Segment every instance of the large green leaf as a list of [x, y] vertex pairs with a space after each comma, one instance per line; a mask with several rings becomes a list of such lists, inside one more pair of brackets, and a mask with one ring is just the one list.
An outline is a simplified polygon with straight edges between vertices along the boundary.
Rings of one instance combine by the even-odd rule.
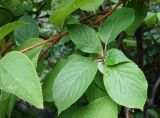
[[102, 26], [102, 28], [100, 28], [99, 33], [98, 33], [102, 41], [106, 44], [108, 43], [108, 44], [114, 40], [119, 34], [120, 33], [125, 30], [128, 26], [130, 26], [134, 19], [134, 10], [130, 8], [119, 8], [121, 9], [117, 9], [113, 14], [109, 16]]
[[70, 55], [68, 59], [66, 59], [60, 60], [50, 72], [45, 76], [42, 87], [44, 99], [45, 101], [52, 102], [54, 101], [53, 94], [53, 87], [54, 81], [58, 74], [65, 65], [66, 64], [73, 58], [77, 55], [71, 55], [71, 57]]
[[[31, 60], [35, 67], [36, 68], [37, 67], [37, 63], [39, 55], [43, 47], [43, 45], [39, 46], [35, 48], [33, 48], [33, 49], [23, 53], [26, 54]], [[29, 39], [25, 41], [23, 42], [25, 43], [23, 43], [18, 47], [15, 49], [18, 51], [22, 50], [26, 48], [34, 45], [44, 40], [40, 39], [41, 38], [32, 38], [30, 39]]]
[[81, 8], [82, 10], [91, 11], [96, 11], [99, 7], [104, 1], [105, 0], [87, 0], [90, 1], [88, 4], [84, 4]]
[[128, 7], [133, 8], [135, 11], [135, 18], [133, 22], [126, 30], [127, 33], [131, 35], [134, 34], [135, 30], [139, 27], [146, 16], [147, 14], [147, 9], [148, 11], [146, 3], [143, 1], [136, 0], [132, 0], [130, 1], [129, 2], [127, 6]]
[[95, 75], [97, 71], [97, 62], [89, 58], [80, 56], [74, 56], [61, 70], [58, 74], [54, 82], [53, 89], [53, 97], [56, 105], [57, 105], [59, 112], [59, 113], [63, 111], [69, 107], [76, 101], [79, 99], [89, 86], [93, 80]]
[[42, 88], [43, 92], [44, 100], [50, 102], [54, 101], [53, 96], [53, 87], [54, 81], [56, 77], [60, 71], [64, 66], [67, 62], [67, 60], [62, 60], [58, 63], [57, 63], [55, 67], [49, 72], [45, 78], [45, 80], [44, 80]]
[[137, 65], [132, 62], [128, 62], [120, 64], [113, 66], [108, 66], [106, 69], [104, 76], [104, 84], [107, 91], [111, 98], [116, 102], [121, 105], [131, 108], [138, 108], [143, 109], [143, 107], [146, 101], [147, 97], [147, 82], [143, 73], [138, 67]]
[[70, 34], [71, 39], [76, 46], [81, 50], [85, 52], [92, 53], [100, 53], [100, 52], [102, 48], [101, 43], [95, 30], [91, 28], [88, 27], [88, 26], [81, 24], [74, 24], [76, 25], [71, 25], [67, 28]]
[[39, 28], [37, 22], [30, 16], [25, 15], [27, 16], [22, 16], [19, 20], [19, 21], [23, 21], [29, 23], [29, 25], [25, 26], [22, 27], [16, 30], [15, 29], [14, 36], [14, 37], [17, 43], [19, 44], [28, 39], [33, 38], [38, 38], [39, 36]]
[[125, 62], [130, 61], [124, 54], [122, 54], [124, 53], [119, 50], [114, 48], [109, 50], [108, 50], [106, 54], [105, 63], [107, 65], [113, 65]]
[[92, 102], [88, 105], [81, 108], [73, 115], [73, 118], [118, 118], [118, 105], [112, 100], [108, 97], [103, 97], [101, 98], [100, 98]]
[[19, 21], [16, 21], [12, 23], [9, 23], [0, 28], [0, 40], [4, 38], [4, 37], [14, 30], [16, 30], [16, 29], [21, 27], [27, 24], [27, 23]]
[[23, 54], [15, 51], [8, 53], [7, 55], [0, 60], [0, 89], [1, 89], [10, 93], [12, 93], [17, 96], [26, 101], [39, 108], [43, 108], [43, 101], [41, 87], [40, 82], [33, 65], [29, 58]]
[[67, 17], [73, 12], [79, 8], [90, 2], [91, 1], [81, 0], [64, 0], [59, 4], [61, 5], [58, 5], [57, 9], [51, 14], [50, 19], [54, 26], [58, 27], [62, 27], [64, 23], [65, 18]]

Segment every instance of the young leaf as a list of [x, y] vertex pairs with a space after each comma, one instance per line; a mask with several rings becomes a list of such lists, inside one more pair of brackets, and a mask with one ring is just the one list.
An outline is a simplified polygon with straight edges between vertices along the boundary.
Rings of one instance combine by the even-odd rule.
[[28, 57], [21, 53], [14, 51], [7, 54], [7, 55], [0, 60], [0, 89], [4, 90], [17, 96], [26, 101], [39, 108], [43, 108], [43, 101], [41, 87], [39, 79], [32, 63], [29, 59]]
[[[35, 48], [24, 53], [25, 54], [30, 58], [32, 62], [36, 69], [37, 65], [37, 63], [39, 55], [43, 47], [43, 45], [42, 45], [40, 46], [39, 46]], [[41, 38], [32, 38], [30, 39], [29, 39], [23, 42], [20, 46], [15, 49], [18, 51], [19, 51], [31, 46], [36, 44], [44, 40], [40, 39]]]
[[105, 63], [107, 65], [113, 65], [125, 62], [129, 62], [130, 60], [123, 54], [124, 53], [119, 50], [114, 48], [109, 50], [108, 50], [106, 54]]
[[73, 115], [73, 118], [117, 118], [118, 116], [118, 106], [113, 100], [108, 97], [104, 97], [100, 98], [92, 102], [88, 105], [81, 108]]
[[93, 29], [88, 27], [88, 26], [81, 24], [74, 24], [76, 25], [71, 25], [67, 28], [70, 34], [71, 39], [76, 46], [81, 50], [88, 53], [97, 53], [99, 54], [102, 48], [102, 46], [97, 34], [96, 35], [96, 31]]
[[19, 21], [23, 21], [29, 23], [29, 25], [25, 26], [22, 27], [16, 30], [15, 31], [14, 33], [14, 37], [17, 43], [19, 44], [28, 39], [33, 38], [38, 38], [39, 36], [39, 28], [37, 22], [33, 19], [31, 18], [33, 17], [29, 16], [25, 15], [27, 16], [22, 16], [19, 20]]
[[99, 33], [98, 31], [99, 36], [104, 43], [107, 44], [108, 44], [114, 40], [119, 34], [120, 33], [125, 30], [128, 26], [130, 26], [134, 19], [134, 10], [130, 8], [121, 8], [117, 10], [113, 13], [113, 14], [109, 16], [102, 26], [102, 27], [99, 31]]
[[127, 6], [128, 7], [133, 8], [135, 11], [135, 18], [132, 24], [126, 29], [126, 33], [128, 33], [130, 35], [134, 34], [135, 31], [140, 25], [146, 16], [147, 14], [147, 10], [148, 10], [147, 6], [144, 1], [135, 0], [131, 0], [131, 2], [130, 0]]
[[81, 8], [82, 10], [91, 11], [96, 11], [99, 7], [104, 1], [105, 0], [87, 0], [90, 1], [88, 4], [84, 4]]
[[86, 57], [78, 56], [74, 56], [61, 70], [56, 77], [53, 87], [53, 97], [56, 105], [57, 105], [59, 112], [59, 113], [63, 111], [69, 107], [76, 101], [79, 99], [89, 86], [93, 80], [95, 75], [97, 71], [97, 62], [93, 60]]
[[107, 91], [110, 97], [117, 103], [124, 106], [131, 108], [136, 108], [143, 109], [143, 107], [146, 101], [147, 97], [147, 82], [143, 73], [138, 67], [137, 65], [132, 62], [127, 62], [129, 63], [124, 63], [113, 66], [108, 66], [106, 69], [104, 76], [104, 84]]
[[28, 23], [18, 21], [14, 21], [16, 22], [9, 23], [0, 28], [0, 41], [2, 39], [7, 35], [14, 30], [23, 26], [27, 24]]

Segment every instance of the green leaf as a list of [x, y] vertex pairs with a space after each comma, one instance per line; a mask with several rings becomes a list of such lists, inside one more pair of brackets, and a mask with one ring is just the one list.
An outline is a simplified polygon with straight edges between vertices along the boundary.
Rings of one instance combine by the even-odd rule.
[[88, 27], [88, 26], [81, 24], [74, 24], [76, 25], [71, 25], [67, 28], [70, 34], [71, 39], [76, 46], [81, 50], [88, 53], [97, 53], [99, 54], [102, 48], [102, 46], [97, 34], [96, 35], [96, 31], [93, 29]]
[[117, 3], [120, 1], [118, 0], [111, 0], [112, 2]]
[[113, 66], [108, 66], [106, 69], [104, 76], [104, 84], [107, 91], [110, 97], [117, 103], [124, 106], [131, 108], [138, 108], [143, 109], [143, 107], [146, 101], [147, 97], [147, 82], [143, 73], [138, 67], [137, 65], [131, 62], [127, 63], [124, 63]]
[[103, 81], [103, 75], [98, 71], [94, 79], [94, 80], [85, 93], [88, 101], [89, 103], [101, 97], [108, 96], [108, 95], [105, 89]]
[[1, 101], [0, 102], [0, 118], [6, 118], [6, 110], [8, 99]]
[[144, 117], [143, 113], [139, 112], [135, 112], [137, 113], [134, 113], [134, 118], [144, 118], [143, 115]]
[[135, 18], [133, 22], [126, 30], [126, 32], [130, 35], [134, 34], [135, 30], [139, 27], [146, 16], [147, 14], [148, 9], [146, 3], [143, 1], [136, 0], [133, 0], [129, 1], [129, 2], [127, 6], [128, 7], [133, 8], [135, 11]]
[[108, 97], [103, 97], [101, 98], [100, 98], [92, 102], [88, 105], [81, 108], [73, 115], [73, 118], [118, 118], [118, 105], [112, 100]]
[[16, 96], [12, 95], [10, 95], [7, 105], [6, 113], [8, 117], [9, 118], [11, 117], [11, 114], [13, 109], [16, 102]]
[[145, 17], [145, 22], [148, 27], [150, 28], [151, 27], [156, 23], [157, 19], [157, 14], [152, 12], [148, 12], [147, 15], [146, 19]]
[[101, 29], [100, 27], [99, 33], [98, 31], [99, 36], [101, 39], [105, 44], [109, 44], [111, 42], [123, 31], [129, 26], [130, 26], [134, 19], [134, 10], [130, 8], [119, 8], [121, 9], [117, 9], [113, 14], [111, 14], [103, 24]]
[[88, 4], [84, 4], [81, 8], [82, 10], [91, 11], [96, 11], [99, 7], [102, 3], [103, 5], [104, 0], [87, 0], [90, 1]]
[[8, 117], [9, 118], [10, 118], [12, 110], [13, 110], [14, 105], [16, 101], [16, 96], [13, 95], [9, 93], [5, 92], [1, 90], [0, 89], [1, 94], [0, 92], [0, 118], [6, 118], [7, 115]]
[[20, 44], [26, 40], [32, 38], [38, 38], [39, 36], [39, 28], [37, 23], [34, 19], [33, 20], [31, 16], [29, 16], [25, 15], [27, 16], [22, 16], [19, 20], [19, 21], [23, 21], [29, 23], [29, 25], [21, 27], [22, 28], [17, 29], [14, 33], [14, 37], [17, 43]]
[[6, 118], [7, 109], [6, 111], [7, 108], [8, 98], [9, 100], [10, 94], [1, 90], [0, 91], [0, 118]]
[[57, 9], [52, 13], [50, 17], [50, 21], [52, 22], [54, 26], [58, 27], [62, 27], [64, 23], [65, 18], [67, 17], [73, 12], [83, 6], [89, 2], [91, 1], [81, 0], [64, 0], [59, 4], [61, 5], [58, 5]]
[[149, 109], [147, 110], [149, 117], [154, 118], [159, 118], [160, 117], [159, 112], [158, 112], [154, 109]]
[[81, 104], [78, 102], [77, 102], [70, 107], [61, 113], [58, 117], [59, 118], [72, 118], [73, 114], [79, 109], [80, 106], [81, 108]]
[[43, 101], [41, 87], [39, 79], [32, 63], [29, 59], [28, 57], [21, 53], [14, 51], [7, 54], [7, 55], [0, 60], [0, 89], [4, 90], [17, 96], [26, 101], [39, 108], [43, 108]]
[[69, 107], [76, 101], [80, 98], [89, 86], [93, 80], [95, 75], [97, 71], [97, 62], [93, 60], [86, 57], [79, 56], [75, 56], [64, 66], [58, 74], [54, 82], [53, 91], [53, 95], [56, 106], [57, 105], [59, 112], [59, 113], [63, 111]]
[[1, 94], [0, 92], [0, 118], [7, 118], [5, 117], [10, 118], [12, 111], [16, 101], [16, 96], [13, 95], [9, 93], [5, 92], [1, 90], [0, 89]]
[[6, 8], [8, 9], [13, 13], [15, 13], [16, 9], [20, 6], [22, 5], [22, 1], [18, 0], [1, 0], [2, 5]]
[[14, 16], [13, 15], [10, 11], [4, 8], [1, 8], [0, 6], [0, 27], [10, 22], [12, 22]]
[[[43, 45], [39, 46], [33, 49], [23, 53], [26, 54], [31, 60], [35, 67], [36, 68], [37, 67], [37, 63], [39, 55], [43, 47]], [[23, 42], [20, 46], [15, 49], [18, 51], [20, 51], [26, 48], [34, 45], [44, 40], [40, 39], [41, 38], [32, 38], [30, 39], [29, 39]]]
[[9, 23], [0, 28], [0, 41], [2, 39], [7, 35], [14, 30], [16, 30], [16, 29], [21, 27], [27, 24], [27, 23], [19, 21], [14, 21], [16, 22]]
[[66, 18], [66, 20], [65, 24], [80, 24], [79, 19], [79, 17], [75, 16], [70, 16]]
[[136, 48], [137, 44], [136, 45], [136, 40], [132, 39], [133, 38], [129, 39], [131, 38], [128, 38], [124, 39], [122, 43], [125, 49], [126, 48], [131, 47]]
[[56, 64], [56, 66], [49, 72], [45, 78], [45, 80], [44, 80], [42, 88], [43, 92], [44, 100], [50, 102], [54, 101], [53, 96], [53, 87], [54, 81], [56, 77], [60, 71], [64, 66], [67, 62], [67, 60], [61, 60], [60, 62]]
[[160, 12], [158, 12], [157, 15], [158, 20], [160, 23]]
[[106, 91], [105, 88], [103, 80], [103, 74], [102, 74], [98, 71], [93, 82], [94, 85], [96, 85], [96, 87], [103, 91]]
[[119, 50], [114, 48], [109, 50], [108, 50], [106, 54], [105, 60], [105, 64], [108, 65], [114, 65], [125, 62], [129, 62], [130, 60], [123, 54], [124, 53]]
[[88, 102], [91, 102], [97, 99], [108, 95], [106, 91], [101, 91], [103, 90], [99, 87], [97, 86], [99, 85], [95, 85], [97, 84], [93, 82], [89, 87], [86, 92], [86, 95]]
[[99, 71], [103, 74], [106, 66], [104, 63], [105, 62], [98, 62], [98, 67]]

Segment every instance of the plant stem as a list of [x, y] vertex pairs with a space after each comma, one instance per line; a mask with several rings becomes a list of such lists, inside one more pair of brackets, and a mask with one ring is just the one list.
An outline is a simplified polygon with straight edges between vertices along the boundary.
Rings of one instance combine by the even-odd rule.
[[69, 34], [68, 32], [64, 32], [66, 33], [60, 34], [50, 39], [45, 40], [40, 42], [36, 44], [26, 48], [20, 51], [22, 53], [23, 53], [30, 50], [39, 46], [47, 43], [50, 42], [56, 43], [57, 42], [63, 37]]
[[126, 118], [131, 118], [131, 112], [129, 108], [125, 108], [125, 114]]
[[107, 14], [105, 14], [99, 18], [89, 24], [89, 26], [90, 26], [99, 22], [100, 22], [108, 16], [112, 14], [122, 3], [123, 5], [123, 2], [121, 0], [115, 7], [108, 12], [105, 13]]

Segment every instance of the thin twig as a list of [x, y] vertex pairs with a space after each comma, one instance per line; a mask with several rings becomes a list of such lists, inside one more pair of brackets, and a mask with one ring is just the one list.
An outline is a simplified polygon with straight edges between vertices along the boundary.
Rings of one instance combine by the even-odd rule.
[[36, 44], [26, 48], [20, 51], [22, 53], [23, 53], [30, 50], [39, 46], [47, 43], [50, 42], [56, 43], [57, 42], [63, 37], [69, 34], [68, 32], [64, 32], [66, 33], [60, 34], [50, 39], [45, 40], [40, 42]]
[[102, 21], [104, 19], [110, 15], [122, 4], [123, 4], [123, 1], [120, 1], [115, 7], [105, 14], [94, 21], [89, 24], [89, 26], [90, 26], [97, 23]]
[[81, 22], [92, 17], [98, 15], [105, 14], [110, 11], [107, 10], [105, 11], [103, 11], [99, 13], [95, 13], [84, 17], [80, 19], [80, 23]]
[[38, 59], [38, 61], [41, 60], [42, 56], [43, 58], [44, 56], [47, 52], [52, 46], [52, 43], [50, 43], [46, 48], [44, 51], [42, 51]]
[[5, 55], [9, 50], [12, 46], [14, 46], [15, 43], [13, 42], [11, 43], [5, 48], [1, 54], [1, 55]]

